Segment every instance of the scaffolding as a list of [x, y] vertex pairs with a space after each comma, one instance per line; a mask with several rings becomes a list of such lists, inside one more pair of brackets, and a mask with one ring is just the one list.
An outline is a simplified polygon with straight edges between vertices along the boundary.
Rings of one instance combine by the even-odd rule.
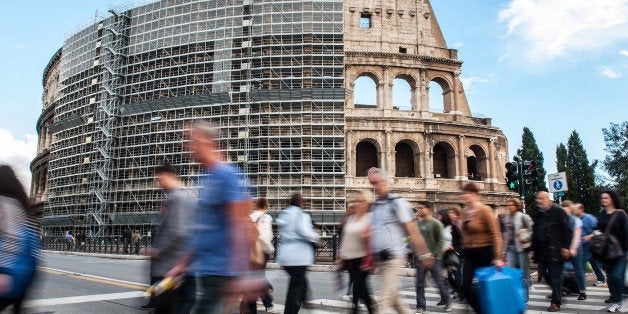
[[345, 207], [345, 156], [343, 4], [340, 0], [282, 1], [238, 0], [200, 1], [169, 1], [165, 0], [126, 10], [111, 10], [108, 16], [67, 38], [61, 53], [60, 96], [49, 131], [53, 134], [50, 156], [48, 197], [43, 222], [50, 236], [69, 230], [83, 229], [94, 235], [117, 235], [128, 225], [147, 235], [157, 222], [159, 207], [165, 195], [154, 183], [153, 168], [166, 161], [174, 164], [186, 185], [196, 189], [201, 168], [189, 158], [185, 134], [192, 122], [202, 119], [214, 122], [221, 130], [220, 147], [228, 161], [240, 166], [253, 182], [255, 196], [267, 196], [274, 211], [283, 208], [292, 193], [302, 193], [307, 202], [306, 209], [321, 213], [324, 225], [334, 226], [323, 214], [328, 211], [335, 218]]

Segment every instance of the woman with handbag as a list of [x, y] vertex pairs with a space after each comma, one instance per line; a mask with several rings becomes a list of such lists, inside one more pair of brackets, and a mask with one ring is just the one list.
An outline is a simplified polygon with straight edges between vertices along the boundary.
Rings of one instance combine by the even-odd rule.
[[354, 209], [355, 214], [348, 216], [343, 227], [339, 257], [347, 267], [353, 284], [353, 296], [352, 300], [353, 306], [352, 313], [358, 313], [358, 301], [362, 300], [370, 313], [374, 313], [374, 306], [373, 301], [370, 296], [367, 279], [372, 262], [369, 253], [369, 235], [371, 216], [369, 212], [370, 202], [367, 192], [359, 191], [354, 195], [350, 205]]
[[462, 248], [462, 234], [459, 228], [454, 224], [453, 224], [447, 208], [438, 211], [436, 217], [444, 226], [443, 232], [445, 241], [444, 246], [444, 251], [442, 261], [442, 266], [445, 272], [444, 276], [452, 289], [453, 290], [454, 298], [458, 298], [458, 296], [461, 292], [461, 283], [462, 285], [461, 270], [462, 264], [460, 255]]
[[600, 197], [601, 205], [605, 209], [598, 214], [598, 224], [596, 229], [613, 236], [620, 243], [623, 250], [623, 255], [614, 259], [603, 260], [603, 268], [607, 274], [607, 279], [610, 296], [604, 303], [612, 303], [607, 310], [609, 312], [623, 312], [622, 305], [622, 292], [624, 284], [624, 280], [626, 260], [626, 252], [628, 248], [628, 219], [626, 214], [621, 208], [621, 199], [615, 191], [606, 190], [601, 193]]
[[522, 212], [522, 203], [520, 199], [516, 198], [512, 198], [507, 201], [507, 213], [504, 218], [503, 243], [503, 250], [508, 266], [521, 269], [523, 273], [523, 278], [526, 285], [526, 300], [528, 300], [528, 293], [531, 286], [529, 250], [531, 246], [533, 223], [529, 215]]

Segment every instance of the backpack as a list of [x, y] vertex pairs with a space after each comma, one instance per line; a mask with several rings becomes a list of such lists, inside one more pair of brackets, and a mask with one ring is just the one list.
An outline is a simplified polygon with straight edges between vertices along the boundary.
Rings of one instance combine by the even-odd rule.
[[624, 210], [617, 210], [617, 212], [611, 216], [607, 225], [604, 233], [600, 233], [595, 235], [591, 238], [590, 245], [590, 250], [594, 257], [603, 261], [612, 261], [616, 260], [621, 257], [623, 257], [624, 253], [622, 246], [618, 239], [609, 232], [611, 228], [617, 215], [624, 214]]

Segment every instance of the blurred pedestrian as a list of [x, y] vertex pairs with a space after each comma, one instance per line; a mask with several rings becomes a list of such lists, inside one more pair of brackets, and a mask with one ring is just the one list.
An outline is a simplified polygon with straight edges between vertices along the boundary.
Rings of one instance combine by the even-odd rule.
[[131, 227], [127, 227], [123, 232], [121, 238], [121, 239], [123, 243], [123, 250], [124, 254], [129, 254], [130, 252], [129, 247], [131, 244], [133, 233], [131, 229]]
[[134, 250], [134, 254], [139, 255], [141, 240], [142, 238], [138, 229], [132, 235], [132, 239], [131, 241], [132, 247]]
[[[462, 234], [460, 230], [451, 220], [447, 209], [438, 210], [437, 217], [444, 227], [443, 231], [444, 239], [443, 250], [444, 250], [442, 262], [445, 274], [444, 275], [453, 291], [454, 298], [458, 298], [461, 293], [462, 275], [462, 258], [461, 254], [462, 250]], [[456, 256], [454, 257], [448, 258], [450, 254]], [[455, 262], [457, 258], [457, 265]]]
[[[338, 257], [336, 261], [335, 280], [336, 278], [336, 289], [339, 294], [340, 298], [348, 302], [352, 302], [353, 285], [352, 278], [348, 273], [348, 278], [346, 286], [344, 283], [343, 276], [345, 271], [349, 273], [349, 264], [344, 260]], [[341, 236], [343, 234], [344, 226], [346, 225], [347, 219], [355, 214], [355, 204], [349, 202], [344, 216], [338, 227], [338, 232]], [[342, 240], [341, 243], [342, 246]]]
[[0, 300], [0, 312], [12, 304], [14, 313], [21, 313], [22, 303], [35, 277], [40, 249], [39, 238], [40, 231], [37, 214], [28, 201], [27, 196], [22, 185], [18, 180], [12, 168], [6, 165], [0, 165]]
[[[173, 278], [184, 273], [190, 276], [196, 274], [199, 288], [204, 292], [196, 303], [195, 311], [201, 313], [218, 313], [231, 310], [228, 308], [233, 305], [233, 295], [241, 293], [244, 288], [258, 288], [244, 278], [251, 268], [249, 251], [252, 235], [257, 236], [257, 232], [249, 216], [252, 205], [247, 181], [238, 168], [224, 162], [219, 149], [219, 131], [212, 124], [205, 122], [197, 122], [191, 126], [188, 145], [194, 160], [199, 162], [203, 168], [198, 201], [194, 214], [195, 222], [190, 243], [190, 249], [164, 277]], [[183, 303], [196, 299], [196, 291], [187, 290]]]
[[[610, 296], [604, 303], [612, 303], [607, 310], [609, 312], [623, 312], [622, 297], [622, 291], [624, 286], [626, 259], [626, 252], [628, 252], [628, 218], [624, 210], [620, 209], [622, 205], [621, 199], [615, 191], [609, 190], [604, 190], [600, 196], [600, 201], [604, 210], [599, 213], [597, 218], [598, 222], [596, 230], [605, 233], [608, 227], [609, 233], [619, 241], [624, 254], [620, 257], [614, 260], [603, 260], [603, 267], [607, 275], [607, 280]], [[612, 218], [612, 224], [609, 226]]]
[[73, 244], [75, 241], [75, 239], [72, 231], [67, 231], [65, 236], [66, 248], [67, 251], [71, 251], [73, 246]]
[[371, 206], [371, 252], [375, 257], [375, 265], [382, 279], [380, 290], [381, 296], [378, 311], [382, 313], [387, 313], [389, 306], [393, 306], [398, 313], [411, 313], [405, 302], [401, 302], [400, 291], [401, 282], [398, 276], [399, 269], [405, 265], [405, 248], [403, 244], [404, 238], [408, 235], [414, 247], [415, 253], [421, 268], [429, 268], [434, 262], [434, 257], [429, 250], [414, 220], [413, 213], [408, 201], [391, 192], [389, 185], [391, 179], [389, 174], [384, 169], [376, 168], [369, 173], [369, 181], [374, 190], [376, 199]]
[[530, 260], [529, 255], [532, 238], [533, 222], [530, 216], [521, 211], [523, 207], [520, 199], [516, 198], [512, 198], [507, 200], [507, 212], [504, 218], [503, 243], [503, 250], [507, 265], [511, 267], [521, 269], [523, 274], [523, 279], [526, 285], [526, 300], [528, 300], [529, 294], [529, 290], [531, 286], [530, 271]]
[[534, 214], [533, 235], [532, 248], [535, 259], [538, 265], [538, 271], [540, 276], [545, 279], [552, 289], [551, 299], [551, 303], [547, 310], [549, 312], [556, 312], [560, 310], [562, 294], [563, 271], [564, 261], [569, 259], [571, 255], [570, 250], [573, 230], [566, 213], [556, 204], [549, 199], [549, 194], [544, 191], [536, 192], [536, 203], [539, 209]]
[[[196, 199], [190, 191], [185, 189], [184, 185], [179, 178], [174, 167], [167, 162], [155, 168], [155, 178], [159, 186], [165, 191], [166, 199], [161, 205], [159, 230], [149, 253], [151, 259], [150, 270], [150, 281], [152, 285], [164, 279], [164, 275], [170, 270], [185, 253], [188, 246], [189, 234], [189, 227], [193, 219], [193, 210], [196, 204]], [[151, 298], [148, 304], [144, 305], [142, 309], [154, 308], [156, 313], [187, 313], [191, 309], [177, 308], [185, 290], [189, 289], [188, 285], [195, 285], [194, 277], [188, 276], [183, 280], [182, 287]]]
[[306, 268], [314, 263], [314, 249], [313, 245], [319, 241], [320, 236], [314, 229], [310, 215], [304, 213], [302, 209], [303, 203], [302, 195], [297, 193], [292, 195], [289, 201], [289, 206], [282, 211], [276, 221], [279, 227], [279, 243], [277, 251], [277, 263], [283, 267], [289, 275], [290, 279], [286, 297], [284, 313], [292, 314], [298, 313], [302, 304], [305, 303], [309, 288], [306, 276]]
[[[573, 202], [569, 200], [563, 200], [561, 206], [567, 215], [571, 224], [572, 230], [572, 238], [570, 248], [570, 260], [574, 270], [575, 283], [578, 289], [579, 296], [577, 300], [585, 300], [586, 298], [585, 267], [582, 258], [583, 258], [582, 254], [579, 254], [579, 250], [582, 230], [582, 221], [573, 214]], [[567, 287], [565, 278], [563, 278], [563, 290]], [[576, 292], [572, 289], [568, 289], [568, 292]]]
[[[265, 267], [269, 259], [271, 258], [275, 251], [273, 243], [273, 238], [272, 223], [273, 219], [267, 212], [269, 207], [269, 203], [267, 199], [263, 197], [259, 197], [255, 203], [255, 208], [250, 215], [250, 217], [257, 227], [259, 235], [257, 240], [260, 242], [261, 248], [264, 254], [264, 265], [262, 265], [262, 271], [265, 271]], [[272, 286], [269, 282], [265, 289], [263, 289], [260, 295], [261, 299], [266, 311], [271, 311], [274, 309], [272, 295], [271, 297]], [[249, 313], [257, 313], [257, 295], [251, 298], [247, 303]]]
[[353, 304], [352, 313], [358, 313], [358, 302], [362, 300], [370, 313], [374, 313], [375, 309], [370, 294], [368, 285], [369, 265], [364, 265], [369, 263], [369, 239], [371, 215], [369, 212], [370, 201], [369, 196], [366, 192], [360, 191], [354, 194], [350, 203], [353, 210], [354, 214], [347, 217], [343, 228], [339, 257], [347, 267], [349, 272], [353, 288], [351, 300]]
[[463, 280], [462, 289], [468, 303], [474, 311], [481, 313], [481, 309], [476, 292], [472, 284], [476, 269], [493, 265], [498, 268], [503, 267], [502, 252], [502, 239], [499, 224], [492, 210], [492, 208], [482, 203], [479, 189], [474, 183], [468, 183], [463, 188], [461, 197], [465, 206], [462, 211], [461, 215], [464, 253], [465, 258], [463, 268]]
[[448, 293], [442, 274], [442, 258], [444, 250], [444, 237], [443, 226], [441, 222], [433, 217], [431, 203], [419, 200], [417, 207], [417, 216], [420, 218], [417, 223], [422, 236], [426, 243], [428, 248], [435, 259], [434, 263], [429, 268], [417, 268], [415, 281], [417, 313], [425, 313], [426, 309], [425, 288], [425, 277], [428, 271], [439, 290], [441, 299], [437, 305], [444, 306], [444, 312], [452, 311]]
[[585, 266], [588, 261], [596, 276], [596, 281], [594, 282], [594, 286], [606, 285], [606, 278], [600, 267], [599, 263], [596, 258], [593, 257], [590, 251], [590, 239], [593, 235], [593, 233], [597, 226], [597, 218], [594, 216], [586, 212], [582, 203], [576, 203], [574, 206], [574, 214], [582, 220], [581, 246], [580, 251], [583, 253], [582, 262]]

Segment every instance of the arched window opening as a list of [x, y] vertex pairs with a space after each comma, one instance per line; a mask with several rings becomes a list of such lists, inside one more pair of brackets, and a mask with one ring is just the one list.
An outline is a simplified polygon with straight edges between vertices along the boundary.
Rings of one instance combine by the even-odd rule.
[[429, 88], [429, 107], [431, 112], [445, 112], [445, 113], [453, 111], [453, 103], [451, 89], [449, 83], [443, 78], [438, 77], [430, 81]]
[[474, 145], [468, 148], [465, 154], [467, 158], [467, 176], [469, 180], [474, 180], [481, 181], [487, 178], [487, 161], [486, 154], [483, 148], [477, 145]]
[[393, 81], [392, 93], [393, 101], [393, 108], [401, 110], [412, 110], [412, 92], [411, 85], [406, 79], [400, 78], [395, 78]]
[[359, 77], [355, 80], [353, 95], [354, 99], [354, 105], [356, 108], [363, 107], [370, 107], [377, 106], [377, 85], [374, 79], [368, 76], [364, 75]]
[[442, 142], [435, 144], [433, 151], [433, 169], [435, 178], [443, 178], [450, 179], [454, 178], [455, 174], [455, 156], [453, 148], [449, 144]]
[[377, 148], [373, 144], [369, 142], [364, 141], [357, 144], [356, 150], [356, 177], [367, 177], [368, 171], [371, 167], [378, 167], [378, 163]]
[[415, 166], [414, 153], [412, 147], [408, 144], [403, 142], [399, 142], [395, 147], [395, 162], [396, 168], [395, 177], [415, 177]]

